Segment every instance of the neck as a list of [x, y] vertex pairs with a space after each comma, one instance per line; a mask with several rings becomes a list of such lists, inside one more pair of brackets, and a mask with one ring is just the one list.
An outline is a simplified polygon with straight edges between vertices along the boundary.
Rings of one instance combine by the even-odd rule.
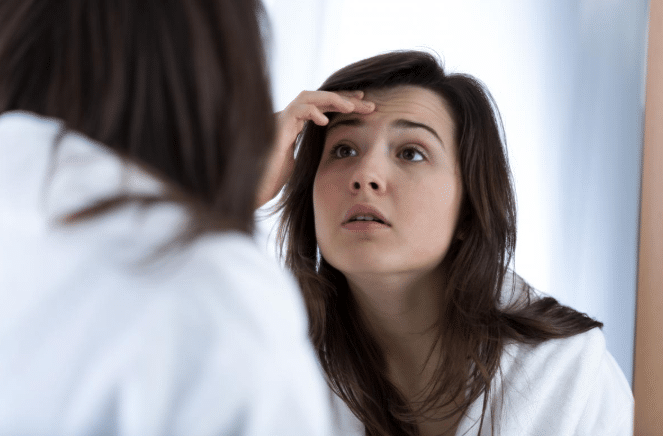
[[442, 277], [438, 270], [421, 275], [412, 273], [386, 276], [382, 274], [364, 274], [347, 277], [350, 288], [370, 332], [381, 348], [386, 360], [390, 380], [411, 400], [415, 400], [428, 385], [438, 362], [439, 352], [430, 353], [438, 335], [437, 323], [440, 316]]
[[[346, 275], [350, 289], [359, 307], [359, 311], [372, 335], [378, 343], [386, 360], [389, 381], [394, 384], [411, 404], [419, 403], [426, 399], [442, 353], [440, 344], [437, 340], [439, 334], [438, 323], [442, 307], [442, 292], [444, 281], [441, 272], [435, 271], [425, 275], [407, 274], [387, 276], [380, 274]], [[421, 436], [438, 435], [444, 432], [454, 432], [457, 427], [456, 416], [442, 420], [440, 418], [454, 409], [454, 404], [436, 410], [434, 417], [419, 419], [418, 425]], [[456, 401], [462, 400], [462, 395]]]

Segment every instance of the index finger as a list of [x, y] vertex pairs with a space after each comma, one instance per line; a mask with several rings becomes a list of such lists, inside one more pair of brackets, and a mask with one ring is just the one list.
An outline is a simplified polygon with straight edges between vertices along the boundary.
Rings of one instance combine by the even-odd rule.
[[374, 108], [373, 102], [366, 102], [357, 97], [360, 95], [363, 97], [363, 91], [341, 91], [337, 92], [329, 91], [305, 91], [297, 98], [302, 102], [315, 105], [323, 112], [334, 112], [349, 113], [353, 112], [366, 113], [370, 113]]
[[364, 100], [365, 93], [361, 90], [352, 90], [354, 91], [340, 90], [342, 91], [335, 91], [346, 98], [354, 104], [354, 109], [349, 112], [354, 112], [362, 114], [366, 114], [370, 113], [375, 110], [375, 103], [368, 100]]
[[320, 108], [324, 112], [333, 112], [350, 113], [355, 112], [365, 114], [372, 112], [375, 108], [375, 103], [363, 100], [364, 95], [363, 91], [358, 90], [356, 91], [336, 91], [332, 93], [350, 103], [352, 106], [344, 104], [342, 108], [339, 106], [335, 107], [331, 106]]
[[359, 99], [363, 99], [364, 95], [364, 91], [360, 90], [341, 90], [339, 91], [335, 91], [335, 92], [344, 96], [350, 97], [354, 97]]

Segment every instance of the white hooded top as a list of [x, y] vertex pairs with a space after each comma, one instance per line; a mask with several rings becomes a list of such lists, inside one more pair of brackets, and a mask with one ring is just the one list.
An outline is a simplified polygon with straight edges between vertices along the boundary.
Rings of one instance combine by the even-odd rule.
[[61, 215], [120, 192], [159, 193], [161, 183], [136, 167], [126, 164], [105, 147], [70, 131], [56, 149], [53, 144], [62, 125], [57, 120], [41, 118], [25, 112], [11, 112], [0, 115], [0, 435], [185, 435], [190, 436], [235, 435], [303, 436], [339, 434], [332, 429], [331, 397], [308, 340], [305, 310], [294, 280], [258, 249], [252, 238], [236, 231], [204, 236], [182, 249], [174, 249], [152, 261], [147, 258], [155, 248], [172, 240], [181, 230], [188, 213], [179, 205], [163, 204], [142, 209], [132, 205], [76, 225], [64, 226], [57, 222]]

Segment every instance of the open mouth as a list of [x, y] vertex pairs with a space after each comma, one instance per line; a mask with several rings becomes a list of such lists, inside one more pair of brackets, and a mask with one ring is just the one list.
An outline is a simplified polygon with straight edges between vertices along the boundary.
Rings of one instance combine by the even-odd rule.
[[378, 218], [369, 216], [359, 216], [349, 220], [348, 223], [357, 222], [376, 222], [382, 224], [387, 224], [385, 222]]
[[363, 232], [370, 231], [377, 231], [390, 228], [389, 225], [380, 220], [370, 220], [354, 219], [345, 223], [342, 227], [347, 230]]
[[364, 224], [372, 224], [374, 228], [376, 226], [385, 227], [383, 226], [392, 227], [389, 222], [378, 208], [367, 204], [356, 204], [347, 211], [342, 225], [345, 226], [351, 224], [355, 225]]

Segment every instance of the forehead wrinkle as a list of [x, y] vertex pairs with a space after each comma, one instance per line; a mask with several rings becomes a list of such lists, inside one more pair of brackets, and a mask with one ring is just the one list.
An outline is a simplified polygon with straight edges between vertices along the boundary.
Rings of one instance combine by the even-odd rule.
[[[387, 126], [392, 129], [416, 129], [421, 128], [429, 132], [440, 144], [443, 150], [448, 151], [449, 144], [443, 140], [441, 134], [444, 134], [449, 110], [445, 100], [434, 93], [434, 98], [430, 95], [432, 91], [415, 86], [405, 86], [388, 89], [372, 90], [366, 90], [364, 99], [375, 103], [375, 110], [368, 114], [346, 113], [332, 113], [324, 136], [327, 136], [338, 127], [347, 126], [351, 128], [356, 127], [364, 127], [371, 123], [372, 115], [382, 114], [393, 120]], [[418, 94], [425, 90], [426, 95], [422, 98]], [[453, 122], [451, 118], [451, 129], [454, 130]], [[439, 127], [443, 127], [443, 132], [438, 131]]]

